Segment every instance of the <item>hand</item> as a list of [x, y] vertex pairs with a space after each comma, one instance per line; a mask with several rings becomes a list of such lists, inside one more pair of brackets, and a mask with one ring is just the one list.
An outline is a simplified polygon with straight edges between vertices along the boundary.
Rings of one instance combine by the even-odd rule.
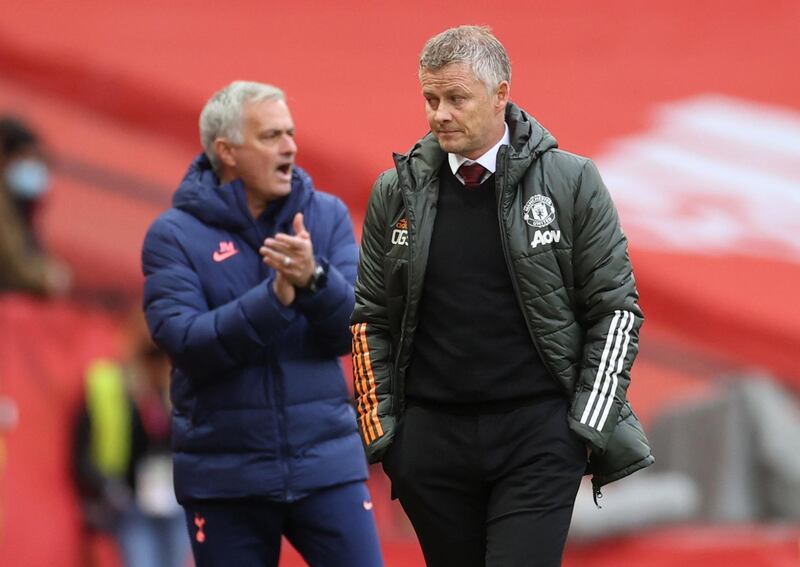
[[276, 277], [273, 283], [273, 290], [279, 301], [285, 306], [289, 306], [295, 299], [296, 291], [293, 285], [279, 272], [277, 272]]
[[266, 238], [259, 251], [265, 264], [274, 269], [278, 275], [282, 276], [293, 286], [297, 288], [303, 288], [307, 286], [316, 267], [311, 239], [310, 235], [304, 226], [302, 213], [297, 213], [293, 220], [294, 236], [279, 232], [272, 238]]
[[133, 498], [130, 488], [123, 482], [124, 481], [108, 479], [104, 481], [102, 489], [103, 495], [106, 501], [116, 513], [124, 513], [129, 507]]

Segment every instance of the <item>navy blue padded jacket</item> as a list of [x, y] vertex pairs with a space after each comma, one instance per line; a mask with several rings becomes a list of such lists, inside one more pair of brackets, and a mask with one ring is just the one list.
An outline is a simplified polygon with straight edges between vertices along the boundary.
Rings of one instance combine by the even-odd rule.
[[[171, 397], [173, 402], [172, 441], [176, 493], [180, 503], [199, 499], [257, 497], [286, 502], [293, 501], [321, 488], [367, 478], [366, 463], [339, 357], [349, 352], [351, 337], [347, 326], [353, 307], [358, 252], [348, 211], [339, 198], [314, 190], [310, 177], [298, 167], [294, 169], [291, 194], [269, 204], [267, 211], [255, 221], [248, 211], [243, 187], [239, 179], [221, 186], [208, 160], [203, 154], [194, 160], [173, 198], [173, 207], [156, 219], [145, 237], [142, 255], [145, 312], [153, 339], [172, 359]], [[279, 232], [292, 233], [292, 219], [300, 211], [311, 237], [317, 262], [327, 267], [327, 281], [317, 292], [300, 295], [290, 307], [283, 306], [272, 292], [273, 271], [261, 261], [258, 249], [265, 238]]]

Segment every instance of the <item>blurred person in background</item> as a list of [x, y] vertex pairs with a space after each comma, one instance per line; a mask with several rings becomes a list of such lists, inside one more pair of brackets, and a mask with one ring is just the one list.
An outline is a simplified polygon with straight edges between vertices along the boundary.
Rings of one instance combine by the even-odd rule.
[[16, 291], [32, 293], [38, 295], [60, 295], [66, 293], [70, 286], [70, 273], [66, 266], [49, 255], [43, 248], [36, 230], [36, 218], [49, 188], [49, 170], [45, 156], [37, 135], [28, 125], [16, 118], [6, 116], [0, 118], [0, 264], [4, 267], [0, 271], [0, 291]]
[[555, 139], [528, 114], [509, 100], [511, 69], [505, 48], [485, 27], [465, 26], [447, 30], [426, 42], [419, 61], [419, 77], [431, 131], [405, 155], [395, 155], [395, 168], [382, 174], [374, 186], [366, 212], [352, 329], [355, 375], [361, 431], [370, 461], [382, 461], [394, 491], [417, 532], [428, 566], [552, 567], [560, 564], [579, 482], [588, 469], [596, 489], [653, 463], [646, 437], [625, 399], [642, 317], [624, 235], [611, 199], [592, 161], [557, 149]]
[[[48, 188], [48, 169], [44, 153], [37, 136], [31, 128], [19, 119], [9, 116], [0, 116], [0, 292], [25, 292], [37, 295], [57, 295], [65, 293], [69, 289], [70, 279], [69, 271], [64, 265], [47, 255], [42, 248], [35, 227], [35, 218]], [[6, 456], [4, 435], [15, 426], [18, 418], [17, 406], [13, 399], [0, 395], [0, 479], [5, 467]], [[0, 535], [2, 532], [2, 512], [0, 508]]]
[[296, 165], [295, 126], [281, 89], [260, 83], [235, 81], [212, 96], [200, 114], [200, 138], [205, 151], [193, 161], [173, 198], [173, 207], [154, 221], [145, 238], [142, 257], [145, 280], [144, 306], [152, 337], [172, 358], [173, 444], [176, 493], [185, 511], [197, 566], [277, 566], [283, 534], [311, 565], [372, 567], [383, 565], [367, 486], [366, 462], [339, 357], [350, 352], [348, 321], [353, 307], [357, 249], [348, 210], [338, 198], [314, 189], [310, 177]]
[[150, 339], [141, 311], [137, 309], [130, 316], [125, 329], [126, 351], [121, 361], [98, 359], [89, 364], [85, 378], [85, 398], [73, 428], [73, 472], [81, 502], [84, 524], [84, 561], [93, 565], [91, 537], [95, 533], [109, 533], [115, 538], [126, 567], [184, 567], [189, 556], [189, 542], [182, 511], [174, 496], [170, 447], [169, 359]]

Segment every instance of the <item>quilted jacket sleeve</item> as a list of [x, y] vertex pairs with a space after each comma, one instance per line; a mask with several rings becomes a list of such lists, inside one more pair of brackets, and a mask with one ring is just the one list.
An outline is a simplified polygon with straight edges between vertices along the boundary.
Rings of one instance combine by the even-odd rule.
[[385, 173], [378, 178], [372, 191], [365, 216], [357, 281], [355, 289], [355, 307], [351, 320], [353, 368], [358, 416], [358, 424], [369, 462], [379, 462], [390, 444], [394, 434], [395, 418], [391, 411], [392, 377], [392, 348], [388, 325], [387, 304], [384, 282], [384, 234], [387, 224], [384, 198], [391, 174]]
[[326, 267], [327, 283], [314, 293], [299, 293], [293, 306], [308, 319], [320, 346], [334, 356], [350, 354], [351, 336], [348, 330], [348, 322], [354, 306], [354, 288], [358, 259], [358, 253], [351, 219], [345, 205], [336, 198], [331, 211], [327, 211], [334, 219], [333, 229], [327, 247], [317, 251], [317, 262]]
[[625, 403], [631, 367], [638, 351], [638, 333], [644, 317], [638, 303], [638, 295], [627, 250], [627, 241], [622, 231], [614, 204], [594, 164], [587, 160], [582, 169], [575, 203], [573, 261], [579, 320], [585, 330], [585, 340], [578, 384], [570, 415], [570, 427], [589, 444], [594, 452], [603, 453], [617, 423], [620, 411]]
[[145, 313], [154, 341], [170, 355], [175, 365], [194, 379], [205, 380], [219, 378], [243, 363], [258, 350], [262, 349], [296, 317], [294, 310], [284, 307], [273, 293], [270, 279], [260, 283], [229, 303], [210, 309], [203, 292], [201, 280], [174, 234], [180, 229], [162, 218], [154, 223], [145, 238], [142, 255], [142, 262], [145, 279], [144, 292]]

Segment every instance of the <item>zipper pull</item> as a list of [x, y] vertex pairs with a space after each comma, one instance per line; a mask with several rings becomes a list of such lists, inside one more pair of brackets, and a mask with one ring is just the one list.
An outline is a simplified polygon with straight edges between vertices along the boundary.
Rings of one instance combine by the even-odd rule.
[[603, 495], [602, 496], [601, 488], [593, 483], [592, 485], [593, 487], [593, 499], [594, 503], [598, 509], [602, 509], [602, 507], [598, 502], [598, 500], [602, 499]]

